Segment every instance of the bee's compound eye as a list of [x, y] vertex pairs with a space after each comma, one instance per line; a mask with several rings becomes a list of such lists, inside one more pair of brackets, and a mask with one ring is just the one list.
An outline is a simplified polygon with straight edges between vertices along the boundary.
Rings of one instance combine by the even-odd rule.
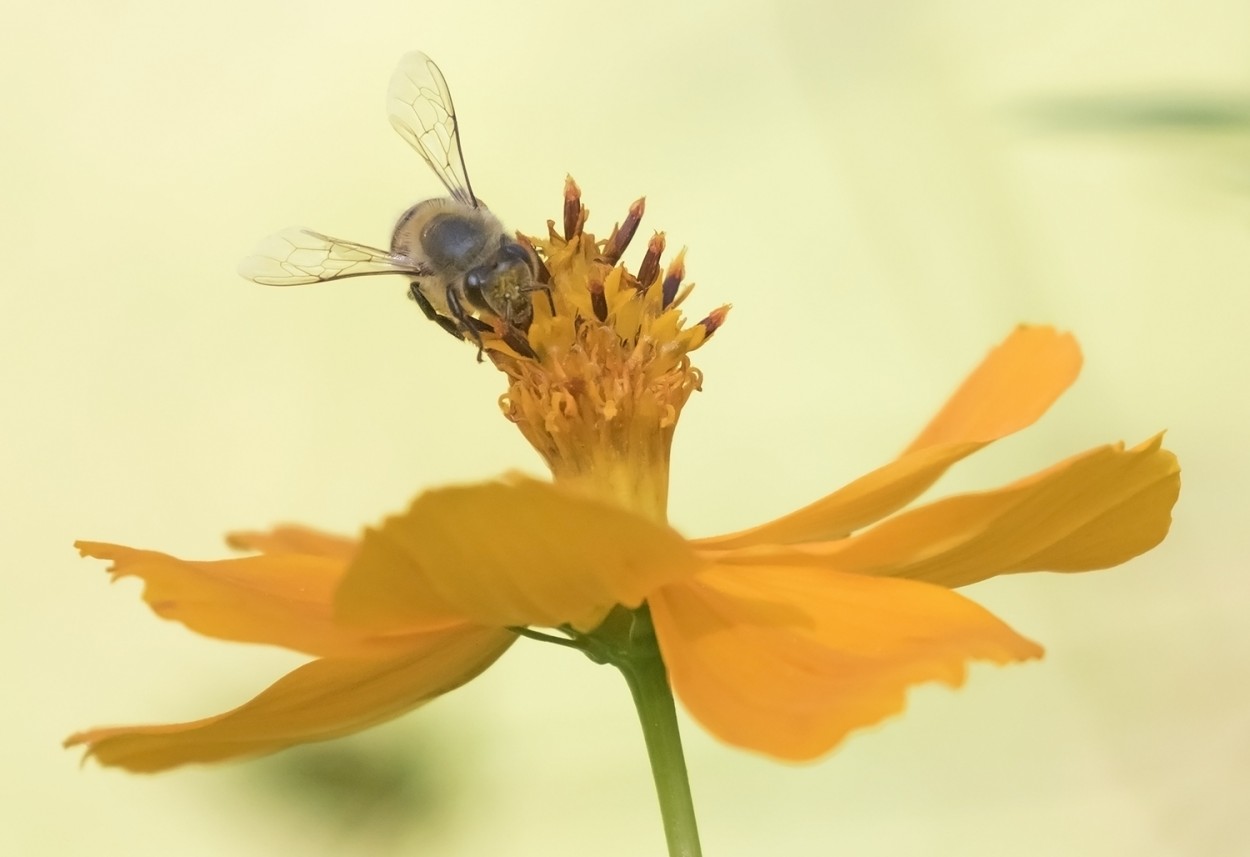
[[483, 289], [487, 281], [487, 272], [480, 268], [475, 268], [465, 275], [464, 283], [467, 288], [477, 290]]
[[532, 262], [530, 254], [523, 246], [516, 242], [509, 241], [502, 245], [498, 254], [498, 267], [503, 268], [518, 264], [528, 267], [532, 267]]

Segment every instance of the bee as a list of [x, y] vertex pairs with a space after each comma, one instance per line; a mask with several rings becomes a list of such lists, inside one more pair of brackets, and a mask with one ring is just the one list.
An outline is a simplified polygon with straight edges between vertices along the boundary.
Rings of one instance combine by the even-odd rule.
[[396, 274], [410, 277], [409, 294], [428, 318], [459, 339], [467, 338], [478, 346], [478, 361], [482, 361], [482, 332], [495, 330], [491, 317], [503, 322], [505, 342], [527, 356], [533, 356], [524, 335], [533, 318], [532, 291], [551, 291], [537, 280], [536, 261], [526, 247], [507, 235], [499, 219], [474, 195], [465, 165], [451, 92], [438, 66], [422, 52], [405, 54], [392, 76], [387, 93], [387, 109], [392, 126], [428, 164], [451, 196], [424, 200], [410, 207], [399, 219], [392, 234], [389, 251], [336, 238], [308, 229], [290, 228], [269, 237], [238, 268], [243, 277], [264, 285], [289, 286], [371, 275]]

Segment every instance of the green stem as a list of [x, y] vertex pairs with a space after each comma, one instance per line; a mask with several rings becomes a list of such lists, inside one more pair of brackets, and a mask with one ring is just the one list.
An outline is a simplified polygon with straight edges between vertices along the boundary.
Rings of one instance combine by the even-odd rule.
[[633, 612], [626, 650], [610, 660], [622, 672], [630, 688], [640, 720], [656, 787], [670, 857], [701, 857], [696, 821], [678, 725], [674, 700], [647, 607], [643, 605], [639, 610]]
[[585, 645], [577, 640], [560, 637], [533, 630], [525, 626], [509, 626], [507, 629], [518, 635], [538, 641], [585, 651]]

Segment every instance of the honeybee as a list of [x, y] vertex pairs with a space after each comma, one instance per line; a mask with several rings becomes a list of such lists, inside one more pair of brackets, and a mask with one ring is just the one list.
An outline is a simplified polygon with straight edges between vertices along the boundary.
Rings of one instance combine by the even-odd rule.
[[504, 340], [516, 350], [530, 351], [523, 334], [533, 318], [531, 292], [550, 289], [536, 281], [536, 263], [528, 249], [507, 235], [499, 219], [474, 196], [466, 170], [452, 97], [441, 71], [426, 54], [415, 52], [405, 55], [392, 76], [386, 99], [391, 125], [429, 165], [451, 197], [429, 199], [413, 205], [397, 220], [388, 251], [336, 238], [307, 229], [292, 227], [267, 238], [238, 268], [243, 277], [264, 285], [287, 286], [378, 274], [398, 274], [411, 278], [409, 294], [427, 316], [456, 338], [472, 340], [478, 347], [478, 361], [482, 361], [482, 332], [495, 329], [483, 317], [495, 317], [505, 324]]

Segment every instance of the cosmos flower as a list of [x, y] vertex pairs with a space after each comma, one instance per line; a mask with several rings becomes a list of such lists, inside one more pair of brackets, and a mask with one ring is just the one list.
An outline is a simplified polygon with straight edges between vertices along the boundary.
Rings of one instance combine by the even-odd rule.
[[617, 615], [648, 611], [673, 689], [701, 725], [728, 743], [792, 761], [824, 755], [851, 731], [902, 710], [909, 686], [931, 681], [960, 686], [972, 660], [1003, 664], [1040, 657], [1042, 649], [954, 589], [997, 575], [1039, 570], [1071, 572], [1115, 566], [1149, 549], [1166, 535], [1180, 483], [1177, 461], [1156, 436], [1132, 447], [1101, 445], [1001, 488], [908, 507], [954, 463], [1037, 420], [1076, 378], [1082, 358], [1073, 337], [1048, 327], [1019, 327], [991, 352], [898, 458], [799, 510], [749, 530], [711, 538], [685, 539], [667, 524], [668, 455], [679, 413], [702, 379], [688, 357], [725, 322], [726, 306], [689, 325], [684, 322], [683, 253], [661, 271], [664, 235], [652, 237], [637, 274], [617, 264], [642, 218], [641, 202], [605, 241], [585, 231], [587, 213], [572, 182], [566, 188], [563, 230], [532, 241], [551, 300], [538, 294], [523, 348], [501, 322], [483, 335], [488, 355], [510, 384], [499, 404], [551, 468], [553, 482], [512, 475], [490, 483], [434, 489], [354, 542], [295, 527], [232, 535], [229, 543], [256, 555], [206, 563], [92, 541], [77, 544], [83, 554], [111, 561], [113, 577], [139, 577], [152, 610], [205, 636], [283, 646], [315, 657], [234, 711], [190, 723], [96, 729], [69, 738], [102, 763], [140, 771], [254, 755], [357, 731], [401, 714], [474, 678], [530, 629], [558, 629], [573, 641], [591, 639]]

